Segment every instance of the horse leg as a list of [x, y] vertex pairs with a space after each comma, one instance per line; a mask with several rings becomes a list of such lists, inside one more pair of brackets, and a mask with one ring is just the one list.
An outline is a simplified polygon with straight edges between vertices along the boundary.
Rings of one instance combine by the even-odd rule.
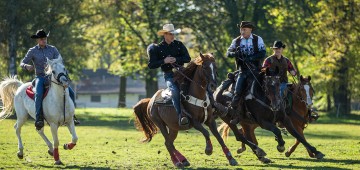
[[236, 138], [236, 140], [242, 142], [244, 144], [248, 145], [256, 155], [259, 158], [263, 158], [267, 155], [266, 154], [263, 150], [253, 143], [247, 140], [244, 136], [239, 130], [236, 125], [229, 123], [228, 124], [229, 126], [232, 130]]
[[289, 117], [287, 116], [286, 115], [283, 122], [282, 122], [290, 134], [295, 137], [298, 141], [302, 143], [308, 151], [309, 152], [313, 153], [317, 159], [322, 159], [325, 155], [319, 151], [317, 151], [317, 149], [309, 144], [305, 139], [305, 138], [300, 135], [298, 131], [296, 131]]
[[221, 137], [221, 136], [217, 130], [217, 126], [215, 120], [213, 119], [211, 119], [210, 123], [208, 125], [209, 128], [213, 135], [214, 135], [221, 146], [225, 155], [228, 160], [230, 164], [231, 165], [233, 166], [238, 165], [237, 161], [234, 159], [231, 153], [225, 144], [222, 138]]
[[271, 123], [266, 121], [262, 121], [261, 125], [262, 124], [263, 125], [262, 128], [263, 128], [270, 131], [274, 133], [275, 137], [275, 140], [278, 142], [277, 149], [279, 152], [284, 152], [285, 150], [285, 146], [284, 148], [285, 142], [281, 134], [281, 132], [275, 125]]
[[[255, 135], [254, 131], [257, 126], [246, 124], [242, 123], [244, 124], [241, 124], [242, 128], [239, 129], [243, 132], [243, 133], [248, 141], [252, 142], [256, 145], [258, 145], [258, 142]], [[260, 160], [263, 163], [270, 163], [271, 161], [270, 159], [265, 157], [266, 156], [257, 156], [259, 161]], [[246, 144], [242, 143], [242, 148], [238, 149], [238, 153], [241, 153], [245, 151], [246, 149], [245, 145]], [[253, 149], [253, 151], [255, 154], [256, 156], [256, 153]]]
[[24, 150], [21, 136], [21, 128], [27, 119], [27, 114], [22, 114], [18, 113], [17, 121], [14, 126], [18, 140], [18, 149], [17, 156], [19, 159], [23, 159], [23, 148]]
[[207, 155], [211, 155], [213, 151], [213, 147], [210, 139], [210, 135], [208, 131], [201, 125], [201, 123], [194, 120], [193, 123], [194, 128], [202, 133], [205, 138], [206, 142], [206, 145], [205, 152]]
[[[246, 151], [246, 146], [242, 141], [241, 143], [241, 149], [240, 147], [237, 151], [238, 154], [240, 154], [245, 151]], [[243, 136], [245, 133], [243, 128], [240, 128], [239, 130]]]
[[69, 150], [73, 149], [73, 146], [74, 148], [76, 144], [78, 139], [75, 129], [74, 121], [72, 119], [68, 124], [67, 126], [72, 136], [72, 141], [68, 143], [63, 145], [63, 146], [65, 150]]
[[57, 165], [61, 165], [62, 163], [60, 159], [58, 147], [59, 146], [58, 131], [58, 127], [55, 123], [51, 123], [50, 126], [53, 138], [54, 146], [54, 150], [53, 155], [55, 162], [54, 164]]
[[174, 154], [177, 160], [182, 163], [184, 167], [190, 166], [190, 164], [188, 160], [187, 160], [185, 156], [184, 156], [175, 148], [174, 144], [174, 140], [176, 139], [178, 132], [179, 131], [175, 130], [169, 129], [169, 135], [168, 142], [171, 148], [171, 150], [174, 150], [173, 154]]
[[54, 148], [53, 150], [53, 145], [49, 140], [44, 133], [44, 128], [41, 128], [38, 132], [38, 133], [43, 139], [47, 145], [48, 147], [48, 154], [52, 156], [53, 156]]
[[[295, 151], [297, 147], [300, 143], [300, 141], [296, 139], [295, 140], [294, 146], [293, 144], [285, 154], [286, 157], [288, 157]], [[296, 126], [296, 130], [299, 132], [300, 136], [301, 136], [306, 140], [303, 132], [303, 128], [297, 127]], [[311, 151], [307, 150], [308, 153], [311, 158], [314, 158], [315, 156]]]

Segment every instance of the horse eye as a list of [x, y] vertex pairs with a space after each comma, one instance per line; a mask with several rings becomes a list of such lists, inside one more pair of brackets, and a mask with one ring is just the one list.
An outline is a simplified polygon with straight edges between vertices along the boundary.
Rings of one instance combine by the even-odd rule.
[[55, 71], [52, 71], [53, 74], [55, 74]]

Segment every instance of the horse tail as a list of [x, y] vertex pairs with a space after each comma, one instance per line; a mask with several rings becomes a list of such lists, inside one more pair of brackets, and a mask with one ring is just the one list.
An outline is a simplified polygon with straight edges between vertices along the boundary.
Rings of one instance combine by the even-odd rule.
[[2, 102], [3, 106], [1, 107], [2, 111], [0, 113], [0, 120], [6, 119], [8, 117], [12, 115], [14, 104], [14, 100], [15, 94], [17, 90], [23, 83], [19, 80], [18, 81], [17, 76], [8, 76], [10, 77], [5, 77], [3, 81], [1, 81], [0, 86], [0, 98]]
[[218, 130], [220, 133], [222, 129], [222, 137], [223, 139], [227, 139], [229, 135], [229, 132], [230, 128], [227, 123], [223, 122], [218, 128]]
[[151, 141], [153, 136], [157, 133], [158, 129], [157, 127], [151, 119], [150, 117], [150, 113], [148, 113], [147, 109], [148, 105], [150, 102], [150, 98], [146, 98], [141, 100], [133, 107], [135, 118], [135, 123], [134, 121], [135, 126], [139, 131], [143, 131], [145, 136], [145, 139], [142, 140], [142, 142], [149, 142]]

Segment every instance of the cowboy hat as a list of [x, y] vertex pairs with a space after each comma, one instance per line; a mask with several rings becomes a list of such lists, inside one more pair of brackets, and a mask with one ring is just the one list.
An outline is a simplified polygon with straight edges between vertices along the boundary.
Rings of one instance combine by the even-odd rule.
[[44, 29], [39, 29], [41, 30], [37, 30], [36, 34], [32, 35], [31, 36], [32, 39], [35, 39], [48, 37], [48, 34], [44, 33], [46, 32], [42, 30]]
[[255, 25], [252, 23], [248, 21], [241, 21], [241, 23], [236, 25], [238, 26], [236, 27], [241, 28], [250, 28], [254, 30], [255, 29]]
[[273, 47], [269, 47], [273, 49], [281, 48], [285, 48], [287, 46], [281, 42], [283, 41], [274, 41]]
[[181, 32], [181, 29], [176, 29], [175, 31], [174, 26], [173, 24], [165, 24], [163, 27], [163, 29], [158, 31], [157, 34], [160, 36], [164, 35], [164, 33], [166, 33], [177, 34]]

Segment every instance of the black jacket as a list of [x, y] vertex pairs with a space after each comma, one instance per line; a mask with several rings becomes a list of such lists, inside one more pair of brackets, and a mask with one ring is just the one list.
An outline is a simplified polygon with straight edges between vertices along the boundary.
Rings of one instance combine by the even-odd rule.
[[149, 60], [148, 67], [151, 69], [155, 69], [161, 66], [161, 70], [165, 72], [170, 71], [172, 70], [173, 66], [170, 64], [166, 64], [164, 63], [164, 59], [169, 55], [176, 58], [176, 64], [180, 65], [184, 65], [184, 63], [187, 63], [191, 61], [191, 59], [188, 52], [186, 48], [181, 41], [174, 40], [171, 44], [167, 44], [164, 39], [162, 42], [161, 42], [157, 45], [150, 45], [148, 48], [148, 55], [150, 59]]

